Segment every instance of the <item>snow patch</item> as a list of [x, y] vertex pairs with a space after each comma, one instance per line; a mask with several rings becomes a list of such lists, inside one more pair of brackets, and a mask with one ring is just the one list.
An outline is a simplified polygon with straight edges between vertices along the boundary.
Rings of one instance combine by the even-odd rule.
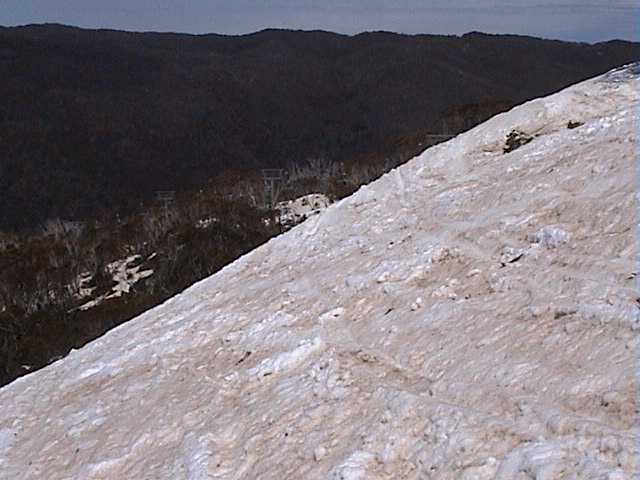
[[[106, 270], [111, 274], [115, 284], [108, 293], [99, 296], [92, 300], [81, 305], [78, 309], [84, 311], [99, 305], [106, 300], [117, 298], [130, 292], [132, 287], [138, 282], [153, 275], [154, 271], [150, 269], [143, 270], [141, 265], [131, 265], [142, 260], [142, 255], [133, 255], [124, 259], [113, 262], [107, 265]], [[147, 259], [148, 260], [152, 259], [155, 255], [155, 253]]]
[[286, 225], [295, 225], [305, 220], [310, 217], [317, 215], [328, 207], [331, 203], [328, 197], [323, 194], [314, 193], [300, 197], [294, 200], [290, 200], [278, 203], [275, 208], [279, 213], [279, 219], [281, 224]]

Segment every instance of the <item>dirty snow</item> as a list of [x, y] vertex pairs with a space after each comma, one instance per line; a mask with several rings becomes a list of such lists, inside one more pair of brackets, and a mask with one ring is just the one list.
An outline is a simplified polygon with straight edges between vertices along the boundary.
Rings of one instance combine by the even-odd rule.
[[[636, 458], [638, 445], [636, 363], [638, 321], [635, 172], [638, 111], [638, 66], [593, 79], [547, 98], [532, 101], [436, 147], [254, 251], [209, 278], [52, 365], [0, 389], [0, 479], [285, 479], [384, 479], [613, 480], [638, 478], [640, 471]], [[514, 128], [536, 138], [511, 153], [503, 154], [504, 139]], [[568, 121], [585, 123], [568, 130]]]

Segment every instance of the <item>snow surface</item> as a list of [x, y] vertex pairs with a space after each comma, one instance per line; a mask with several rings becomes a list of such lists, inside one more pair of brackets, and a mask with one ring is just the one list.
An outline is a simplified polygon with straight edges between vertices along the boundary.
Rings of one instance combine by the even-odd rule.
[[[637, 459], [636, 349], [638, 328], [635, 164], [637, 152], [638, 66], [590, 80], [548, 98], [535, 100], [499, 116], [445, 144], [441, 144], [173, 298], [52, 365], [0, 388], [0, 479], [535, 479], [632, 479], [640, 475]], [[537, 137], [530, 143], [506, 155], [501, 154], [506, 136], [513, 128]], [[568, 121], [585, 122], [580, 128], [567, 129]]]

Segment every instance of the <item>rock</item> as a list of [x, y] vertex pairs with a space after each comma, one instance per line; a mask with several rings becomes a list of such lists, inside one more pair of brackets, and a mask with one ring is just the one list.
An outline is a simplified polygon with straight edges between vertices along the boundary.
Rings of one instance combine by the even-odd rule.
[[506, 142], [503, 151], [504, 154], [509, 153], [531, 142], [535, 138], [516, 129], [513, 129], [507, 136]]

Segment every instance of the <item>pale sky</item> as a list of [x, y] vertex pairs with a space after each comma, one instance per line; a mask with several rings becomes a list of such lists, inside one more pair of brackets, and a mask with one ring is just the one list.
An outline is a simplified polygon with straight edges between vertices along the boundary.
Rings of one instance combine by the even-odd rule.
[[172, 0], [0, 0], [0, 25], [8, 26], [52, 22], [91, 28], [109, 28], [136, 31], [166, 31], [194, 33], [244, 34], [267, 28], [318, 29], [350, 34], [374, 30], [383, 30], [407, 33], [460, 34], [472, 31], [481, 31], [493, 33], [513, 33], [569, 40], [593, 42], [617, 38], [640, 41], [640, 0], [368, 0]]

